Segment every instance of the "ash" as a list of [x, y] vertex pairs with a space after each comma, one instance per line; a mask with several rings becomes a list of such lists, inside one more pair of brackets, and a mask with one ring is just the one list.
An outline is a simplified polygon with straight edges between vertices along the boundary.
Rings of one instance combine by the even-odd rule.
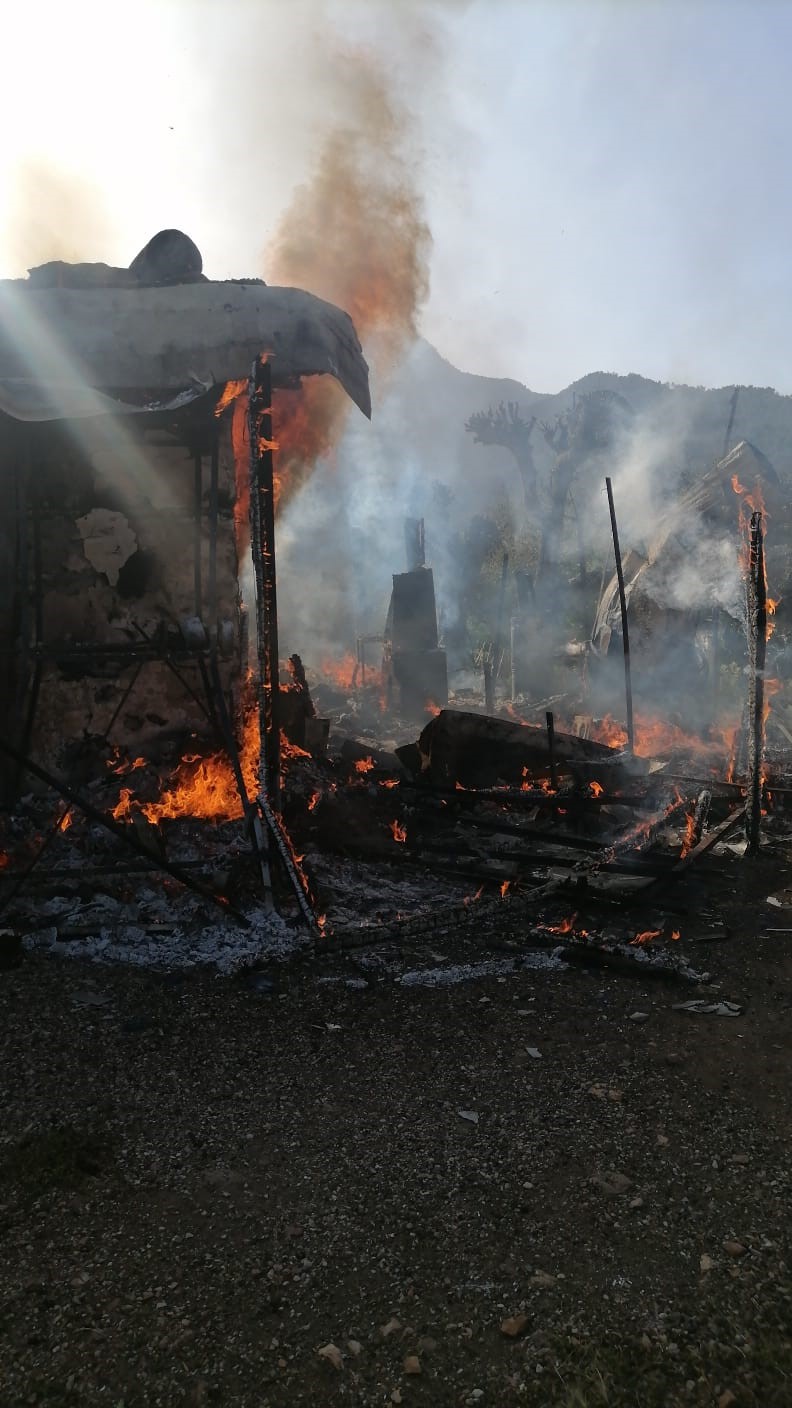
[[35, 907], [40, 924], [46, 910], [50, 923], [27, 934], [22, 945], [28, 950], [104, 964], [125, 964], [168, 971], [205, 968], [228, 976], [263, 962], [287, 962], [313, 946], [312, 936], [305, 930], [290, 927], [280, 915], [257, 906], [245, 912], [251, 927], [245, 928], [231, 920], [208, 918], [201, 902], [181, 896], [178, 907], [178, 920], [174, 920], [174, 908], [152, 889], [142, 889], [133, 904], [124, 904], [102, 895], [85, 906], [75, 906], [73, 899], [59, 895]]
[[523, 955], [519, 961], [511, 959], [485, 961], [475, 964], [460, 964], [408, 971], [398, 979], [399, 985], [407, 987], [446, 987], [487, 977], [512, 975], [526, 969], [553, 971], [566, 971], [568, 965], [563, 962], [563, 951], [560, 947], [552, 952], [539, 952]]

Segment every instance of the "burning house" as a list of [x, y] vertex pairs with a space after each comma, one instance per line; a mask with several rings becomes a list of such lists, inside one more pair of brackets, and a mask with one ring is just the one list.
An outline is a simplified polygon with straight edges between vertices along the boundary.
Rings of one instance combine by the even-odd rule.
[[[154, 238], [126, 270], [99, 265], [53, 263], [31, 270], [28, 279], [0, 283], [0, 451], [7, 507], [0, 529], [2, 574], [0, 732], [19, 754], [74, 775], [76, 745], [96, 736], [142, 758], [157, 760], [170, 739], [194, 736], [200, 745], [216, 734], [223, 710], [238, 724], [241, 687], [248, 664], [248, 612], [239, 586], [248, 558], [249, 448], [246, 400], [251, 363], [265, 352], [273, 388], [298, 388], [302, 377], [328, 374], [336, 378], [365, 415], [370, 415], [368, 369], [349, 315], [301, 289], [268, 287], [258, 279], [212, 282], [203, 276], [200, 252], [186, 236], [167, 230]], [[19, 789], [20, 771], [5, 758], [1, 785], [6, 802]]]

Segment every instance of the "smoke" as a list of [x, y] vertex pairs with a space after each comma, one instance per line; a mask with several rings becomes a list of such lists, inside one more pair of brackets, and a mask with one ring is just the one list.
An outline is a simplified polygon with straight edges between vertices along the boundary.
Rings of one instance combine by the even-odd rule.
[[[324, 141], [310, 177], [297, 188], [268, 248], [265, 263], [271, 282], [303, 287], [348, 311], [380, 381], [391, 372], [417, 333], [419, 313], [429, 291], [430, 232], [425, 220], [417, 132], [378, 56], [361, 51], [336, 60], [335, 77], [343, 97], [339, 114]], [[336, 445], [348, 412], [348, 401], [335, 384], [326, 380], [306, 382], [300, 394], [284, 393], [275, 398], [275, 419], [283, 502], [296, 492], [318, 459]]]
[[9, 259], [22, 272], [46, 262], [60, 260], [69, 262], [105, 260], [113, 238], [113, 226], [101, 193], [90, 181], [64, 169], [57, 169], [44, 158], [30, 157], [15, 168], [10, 192], [7, 225], [4, 243]]

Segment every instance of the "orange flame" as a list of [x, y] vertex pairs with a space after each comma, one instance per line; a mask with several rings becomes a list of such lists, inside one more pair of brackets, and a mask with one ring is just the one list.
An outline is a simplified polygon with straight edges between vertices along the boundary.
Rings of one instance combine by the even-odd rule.
[[695, 842], [695, 837], [696, 821], [694, 812], [686, 815], [686, 827], [679, 858], [682, 859], [688, 854], [693, 847]]
[[596, 798], [602, 795], [604, 791], [603, 785], [594, 780], [589, 782], [589, 790], [592, 797]]
[[357, 760], [354, 764], [354, 770], [359, 774], [366, 774], [374, 769], [375, 764], [372, 756], [367, 756], [366, 758]]
[[406, 843], [407, 837], [406, 828], [400, 825], [399, 821], [395, 819], [388, 823], [394, 840], [399, 843]]
[[[357, 661], [351, 652], [347, 652], [341, 659], [328, 657], [322, 659], [317, 668], [317, 673], [323, 678], [342, 690], [351, 690]], [[367, 679], [369, 673], [367, 666]]]
[[506, 898], [509, 891], [511, 885], [511, 881], [506, 880], [501, 883], [500, 889], [500, 894], [502, 899]]
[[214, 411], [214, 415], [219, 418], [227, 407], [239, 397], [248, 391], [248, 378], [243, 378], [226, 382], [224, 389]]
[[321, 798], [320, 792], [318, 790], [313, 792], [308, 804], [308, 811], [313, 812], [316, 808]]
[[379, 785], [384, 788], [389, 789], [393, 788], [399, 785], [399, 779], [395, 778], [389, 778], [380, 781]]
[[631, 941], [632, 946], [642, 946], [647, 944], [659, 936], [661, 932], [660, 930], [649, 930], [638, 933]]
[[676, 941], [680, 940], [680, 930], [673, 930], [670, 937], [672, 941]]

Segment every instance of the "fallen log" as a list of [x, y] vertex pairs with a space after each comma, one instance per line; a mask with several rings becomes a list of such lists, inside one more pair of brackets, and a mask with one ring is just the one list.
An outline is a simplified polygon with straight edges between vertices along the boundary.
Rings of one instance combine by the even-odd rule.
[[[444, 709], [431, 720], [422, 731], [417, 744], [421, 775], [437, 786], [487, 787], [499, 781], [517, 783], [526, 775], [548, 775], [551, 768], [550, 746], [547, 729], [474, 713]], [[555, 732], [553, 738], [553, 761], [559, 774], [566, 772], [576, 763], [613, 759], [617, 752], [609, 746], [569, 734]], [[414, 746], [397, 750], [397, 756], [410, 771], [416, 772]]]

